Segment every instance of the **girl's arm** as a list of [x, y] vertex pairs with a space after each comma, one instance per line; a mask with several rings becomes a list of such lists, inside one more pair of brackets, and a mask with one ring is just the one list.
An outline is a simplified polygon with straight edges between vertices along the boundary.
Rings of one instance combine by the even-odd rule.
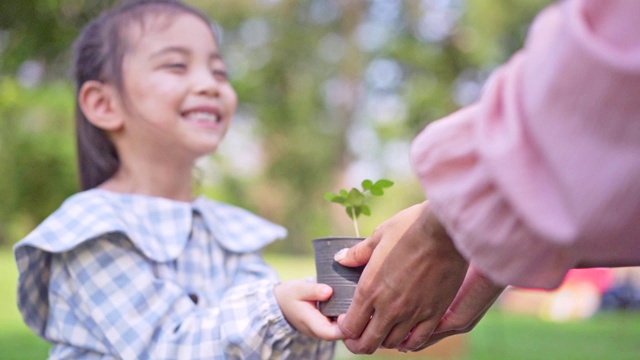
[[224, 295], [219, 307], [199, 308], [184, 290], [173, 282], [158, 278], [147, 258], [141, 255], [126, 237], [112, 237], [88, 241], [71, 251], [53, 257], [50, 291], [51, 314], [46, 337], [61, 345], [54, 347], [54, 352], [68, 353], [74, 349], [86, 353], [106, 354], [126, 359], [206, 358], [210, 359], [287, 358], [331, 358], [333, 347], [314, 339], [303, 338], [285, 321], [273, 294], [274, 281], [255, 276], [255, 281], [232, 286]]
[[327, 342], [339, 340], [344, 338], [336, 322], [321, 314], [317, 308], [317, 301], [325, 301], [331, 296], [333, 291], [329, 286], [312, 281], [300, 280], [291, 280], [280, 284], [277, 272], [263, 260], [261, 252], [249, 252], [231, 257], [234, 264], [228, 264], [230, 268], [235, 269], [233, 286], [254, 283], [261, 279], [268, 278], [276, 283], [273, 290], [278, 306], [277, 312], [281, 312], [287, 323], [297, 330], [296, 334], [288, 339], [289, 347], [299, 349], [295, 352], [299, 358], [309, 358], [309, 354], [305, 354], [305, 348], [310, 346], [316, 347], [323, 353], [332, 353], [335, 344]]

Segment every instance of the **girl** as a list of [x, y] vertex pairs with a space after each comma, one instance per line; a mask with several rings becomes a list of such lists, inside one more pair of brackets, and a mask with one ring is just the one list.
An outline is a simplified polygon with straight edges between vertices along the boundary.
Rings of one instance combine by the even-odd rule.
[[265, 245], [286, 235], [285, 229], [244, 210], [200, 197], [193, 199], [190, 176], [196, 159], [215, 151], [224, 136], [236, 108], [237, 97], [229, 82], [210, 22], [200, 12], [174, 1], [140, 1], [122, 5], [103, 14], [84, 29], [75, 45], [75, 74], [77, 85], [77, 134], [82, 191], [71, 198], [14, 248], [19, 274], [18, 304], [26, 324], [41, 337], [53, 343], [50, 358], [196, 359], [245, 358], [255, 359], [276, 358], [332, 358], [335, 341], [343, 338], [336, 323], [319, 314], [314, 302], [328, 299], [333, 291], [329, 286], [301, 281], [277, 283], [276, 274], [262, 260], [259, 253]]

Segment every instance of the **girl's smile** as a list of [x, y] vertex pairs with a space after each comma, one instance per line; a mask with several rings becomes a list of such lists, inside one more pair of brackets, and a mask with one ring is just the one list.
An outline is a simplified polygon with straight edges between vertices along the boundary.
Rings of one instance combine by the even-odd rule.
[[185, 121], [192, 123], [195, 125], [200, 126], [211, 128], [217, 128], [223, 125], [222, 117], [220, 111], [217, 107], [213, 106], [201, 105], [203, 106], [198, 106], [183, 112], [182, 116]]

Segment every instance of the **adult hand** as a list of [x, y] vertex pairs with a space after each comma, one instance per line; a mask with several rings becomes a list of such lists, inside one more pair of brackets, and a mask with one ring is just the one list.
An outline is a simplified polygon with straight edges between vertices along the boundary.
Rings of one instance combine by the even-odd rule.
[[[417, 351], [432, 345], [447, 337], [458, 334], [466, 333], [472, 330], [504, 290], [506, 287], [495, 284], [481, 273], [471, 264], [463, 283], [455, 298], [428, 341], [420, 346], [411, 350]], [[399, 350], [405, 350], [405, 343], [399, 346]], [[412, 335], [404, 342], [408, 342]]]
[[345, 266], [359, 266], [367, 264], [359, 281], [352, 304], [347, 313], [337, 318], [340, 328], [347, 338], [344, 343], [351, 352], [371, 354], [379, 347], [396, 348], [402, 343], [404, 349], [411, 350], [421, 348], [428, 340], [455, 296], [466, 274], [468, 263], [457, 251], [446, 231], [432, 212], [427, 201], [403, 210], [379, 226], [371, 236], [347, 251], [336, 253], [336, 261]]

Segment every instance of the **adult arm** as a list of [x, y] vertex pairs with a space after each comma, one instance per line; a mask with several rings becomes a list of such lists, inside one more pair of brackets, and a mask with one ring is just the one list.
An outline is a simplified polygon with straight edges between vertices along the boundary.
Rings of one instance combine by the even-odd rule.
[[413, 143], [412, 160], [435, 212], [450, 234], [458, 250], [482, 272], [498, 284], [551, 289], [559, 285], [569, 269], [578, 266], [608, 266], [640, 264], [640, 190], [636, 179], [640, 178], [640, 39], [635, 34], [640, 33], [640, 2], [629, 0], [610, 1], [571, 0], [558, 3], [546, 9], [533, 23], [525, 48], [494, 74], [479, 102], [427, 127]]
[[[640, 38], [634, 35], [639, 32], [640, 2], [631, 0], [602, 2], [573, 0], [551, 6], [539, 16], [533, 26], [524, 50], [496, 72], [479, 102], [431, 125], [413, 142], [412, 159], [428, 196], [435, 218], [442, 222], [457, 248], [497, 289], [507, 284], [533, 287], [552, 288], [559, 285], [568, 269], [583, 264], [599, 265], [640, 264], [639, 228], [640, 192], [636, 179], [640, 178]], [[391, 324], [404, 332], [424, 314], [405, 319], [388, 296], [380, 296], [386, 285], [359, 291], [369, 307], [356, 300], [341, 324], [344, 333], [355, 338], [350, 349], [355, 352], [370, 352]], [[375, 248], [378, 243], [370, 242], [369, 261], [362, 280], [369, 283], [377, 275], [395, 268], [397, 275], [407, 269], [401, 259], [391, 257], [389, 248]], [[383, 309], [388, 319], [375, 327], [376, 334], [369, 336], [368, 313], [369, 308]], [[429, 326], [412, 334], [410, 348], [429, 336]], [[424, 291], [411, 290], [404, 294], [404, 303], [411, 304], [424, 296]], [[484, 305], [467, 297], [467, 309], [482, 309]], [[426, 247], [432, 241], [417, 242], [408, 240], [397, 243]], [[425, 280], [418, 289], [438, 288]], [[397, 333], [389, 344], [393, 345], [401, 335]], [[484, 299], [491, 299], [489, 287]], [[418, 268], [410, 277], [421, 273]]]

